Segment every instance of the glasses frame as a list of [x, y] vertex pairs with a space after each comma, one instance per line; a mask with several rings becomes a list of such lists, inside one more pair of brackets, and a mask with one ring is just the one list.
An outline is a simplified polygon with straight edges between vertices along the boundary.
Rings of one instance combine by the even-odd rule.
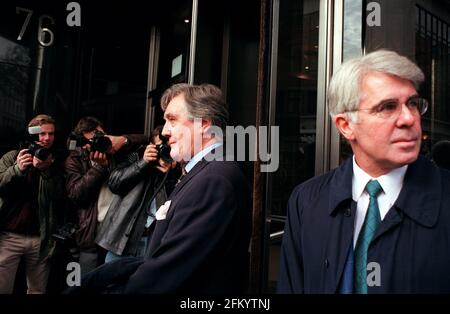
[[[416, 108], [419, 116], [423, 116], [427, 111], [429, 106], [429, 102], [424, 98], [419, 95], [411, 95], [405, 102], [401, 104], [397, 99], [391, 99], [383, 100], [379, 103], [371, 108], [367, 108], [344, 111], [349, 112], [368, 111], [369, 114], [385, 120], [393, 120], [397, 119], [400, 115], [402, 111], [402, 106], [406, 105], [408, 109], [411, 113], [416, 114]], [[397, 101], [395, 112], [387, 116], [383, 112], [383, 107], [390, 103]], [[408, 104], [412, 100], [419, 100], [422, 106], [414, 107], [409, 106]]]

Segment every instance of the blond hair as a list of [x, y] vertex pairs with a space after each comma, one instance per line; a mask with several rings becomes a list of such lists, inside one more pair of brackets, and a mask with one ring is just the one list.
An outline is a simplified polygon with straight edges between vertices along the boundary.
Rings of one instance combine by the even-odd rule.
[[51, 124], [55, 125], [56, 124], [54, 119], [50, 116], [45, 114], [40, 114], [36, 116], [29, 122], [28, 127], [39, 126], [41, 126], [45, 124]]

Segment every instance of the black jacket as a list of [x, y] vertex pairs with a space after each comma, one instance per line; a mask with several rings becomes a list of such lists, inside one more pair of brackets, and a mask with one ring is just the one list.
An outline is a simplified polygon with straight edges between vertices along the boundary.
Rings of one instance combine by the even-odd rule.
[[[369, 293], [450, 293], [450, 172], [438, 168], [422, 156], [417, 161], [409, 165], [400, 195], [379, 226], [369, 248], [367, 260], [376, 262], [380, 265], [381, 285], [367, 288]], [[312, 179], [300, 185], [293, 191], [288, 204], [288, 214], [282, 246], [278, 287], [279, 293], [336, 293], [340, 284], [348, 251], [353, 242], [354, 224], [356, 204], [352, 199], [352, 160], [350, 157], [343, 165], [324, 175]]]
[[144, 262], [129, 279], [125, 287], [124, 293], [187, 293], [200, 294], [223, 293], [241, 293], [245, 291], [248, 272], [248, 250], [251, 231], [251, 209], [250, 188], [238, 164], [230, 161], [207, 161], [203, 159], [193, 168], [175, 188], [169, 198], [171, 202], [166, 218], [156, 221]]
[[[140, 237], [142, 237], [153, 197], [156, 197], [156, 208], [159, 208], [167, 199], [176, 182], [176, 178], [175, 169], [170, 172], [162, 184], [165, 175], [139, 157], [138, 152], [128, 155], [128, 160], [121, 164], [111, 173], [108, 183], [110, 190], [115, 194], [104, 220], [99, 229], [96, 239], [96, 243], [102, 247], [118, 255], [135, 255]], [[156, 196], [154, 191], [161, 186]]]
[[64, 293], [94, 293], [105, 292], [105, 287], [114, 287], [107, 292], [139, 294], [148, 293], [215, 294], [220, 293], [237, 294], [245, 292], [248, 273], [248, 252], [251, 230], [251, 210], [250, 188], [237, 162], [217, 161], [208, 162], [203, 159], [193, 168], [175, 188], [169, 198], [172, 202], [164, 219], [158, 220], [152, 225], [153, 231], [145, 259], [133, 257], [123, 258], [103, 265], [82, 278], [81, 287], [72, 287]]
[[97, 225], [97, 203], [100, 191], [103, 184], [108, 178], [111, 171], [117, 163], [121, 163], [131, 151], [135, 150], [140, 146], [148, 143], [148, 136], [137, 134], [127, 135], [130, 142], [128, 146], [122, 148], [110, 158], [110, 163], [108, 167], [103, 167], [99, 165], [92, 165], [89, 156], [89, 151], [79, 148], [71, 151], [65, 162], [66, 189], [69, 198], [72, 202], [72, 207], [76, 210], [78, 218], [78, 228], [75, 234], [75, 238], [78, 246], [84, 249], [95, 247], [95, 240]]

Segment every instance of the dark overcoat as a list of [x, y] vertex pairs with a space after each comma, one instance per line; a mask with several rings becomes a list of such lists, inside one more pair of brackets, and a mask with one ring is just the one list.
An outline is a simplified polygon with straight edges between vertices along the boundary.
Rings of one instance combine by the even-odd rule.
[[[368, 262], [375, 262], [379, 265], [381, 281], [379, 285], [369, 286], [368, 293], [450, 293], [450, 172], [439, 168], [423, 157], [419, 157], [417, 161], [409, 165], [400, 195], [379, 226], [368, 250]], [[289, 200], [287, 218], [282, 246], [278, 287], [279, 293], [338, 293], [349, 250], [353, 244], [353, 239], [356, 204], [352, 199], [352, 179], [353, 173], [352, 158], [349, 158], [343, 165], [328, 173], [310, 180], [296, 187]]]
[[251, 207], [250, 188], [237, 162], [227, 161], [207, 161], [203, 159], [195, 165], [176, 187], [169, 197], [171, 203], [165, 219], [156, 221], [144, 262], [128, 280], [125, 287], [124, 293], [183, 293], [200, 294], [223, 293], [241, 293], [245, 291], [248, 272], [248, 253], [251, 230]]

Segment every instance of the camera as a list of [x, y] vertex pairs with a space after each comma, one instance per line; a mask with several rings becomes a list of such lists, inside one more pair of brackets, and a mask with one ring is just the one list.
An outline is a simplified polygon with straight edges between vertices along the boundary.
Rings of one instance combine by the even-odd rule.
[[28, 153], [34, 156], [43, 161], [47, 160], [51, 152], [50, 150], [34, 142], [32, 142], [28, 147]]
[[69, 143], [69, 150], [73, 150], [76, 147], [81, 147], [89, 143], [91, 151], [97, 151], [103, 153], [105, 153], [111, 149], [112, 143], [110, 139], [103, 133], [99, 131], [96, 131], [93, 137], [89, 140], [85, 138], [82, 134], [78, 134], [74, 132], [71, 133], [69, 137], [70, 142]]
[[170, 150], [171, 150], [170, 146], [166, 143], [163, 142], [162, 144], [156, 145], [156, 147], [158, 154], [158, 159], [160, 159], [168, 163], [171, 163], [173, 160], [170, 155]]
[[160, 133], [159, 136], [158, 136], [161, 141], [161, 143], [157, 145], [156, 146], [157, 151], [158, 155], [157, 158], [162, 160], [167, 163], [169, 163], [173, 162], [173, 160], [170, 155], [170, 151], [171, 151], [170, 145], [168, 145], [168, 139]]
[[112, 145], [111, 141], [104, 133], [97, 131], [94, 135], [89, 142], [91, 146], [91, 150], [94, 151], [98, 151], [102, 153], [106, 153], [107, 151], [111, 149]]
[[51, 150], [38, 144], [37, 141], [39, 141], [39, 135], [42, 131], [42, 130], [40, 126], [34, 126], [28, 128], [28, 140], [21, 144], [21, 147], [26, 147], [28, 151], [28, 153], [34, 156], [43, 161], [47, 160], [51, 153]]
[[52, 234], [52, 236], [55, 240], [59, 242], [71, 246], [69, 245], [74, 245], [75, 243], [74, 235], [77, 230], [77, 228], [76, 224], [69, 222], [57, 228], [56, 232]]

